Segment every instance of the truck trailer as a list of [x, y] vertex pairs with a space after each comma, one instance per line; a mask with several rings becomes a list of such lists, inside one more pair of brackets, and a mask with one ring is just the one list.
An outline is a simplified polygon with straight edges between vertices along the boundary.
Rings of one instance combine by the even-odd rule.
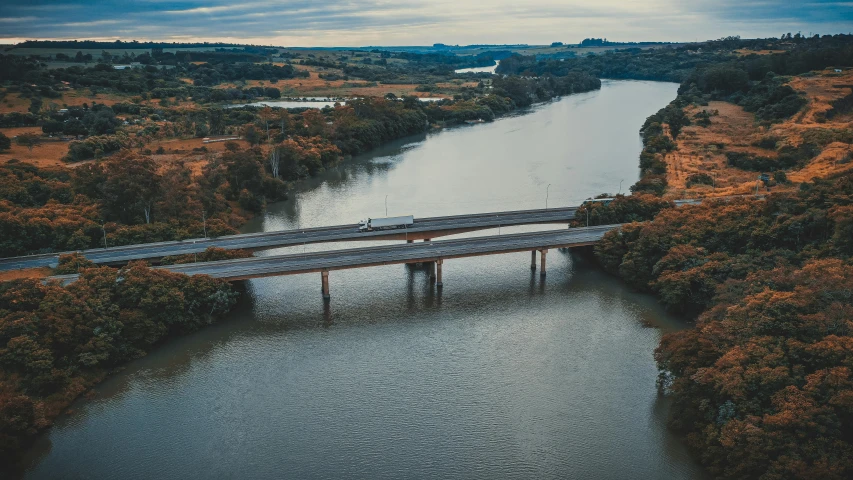
[[406, 228], [411, 227], [414, 223], [414, 217], [411, 215], [407, 216], [370, 219], [359, 221], [359, 232], [366, 232], [380, 230]]

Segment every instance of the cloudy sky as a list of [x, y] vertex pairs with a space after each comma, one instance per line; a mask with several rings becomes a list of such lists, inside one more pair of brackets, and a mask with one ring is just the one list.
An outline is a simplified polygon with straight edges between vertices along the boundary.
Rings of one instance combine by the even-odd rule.
[[848, 33], [853, 31], [853, 0], [491, 0], [487, 1], [443, 0], [246, 0], [242, 1], [206, 0], [0, 0], [0, 43], [12, 43], [27, 39], [128, 39], [174, 41], [233, 41], [269, 45], [306, 46], [423, 45], [433, 44], [514, 43], [542, 44], [557, 41], [575, 43], [586, 37], [603, 37], [619, 41], [684, 41], [712, 39], [730, 35], [740, 35], [744, 38], [778, 36], [786, 32], [819, 33]]

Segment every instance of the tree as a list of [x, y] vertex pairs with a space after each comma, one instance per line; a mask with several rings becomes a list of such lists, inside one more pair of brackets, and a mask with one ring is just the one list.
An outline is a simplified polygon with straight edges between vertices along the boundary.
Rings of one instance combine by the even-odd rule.
[[275, 146], [270, 149], [268, 155], [268, 161], [273, 178], [279, 178], [279, 170], [281, 157], [279, 147]]
[[6, 135], [1, 132], [0, 133], [0, 151], [4, 151], [10, 149], [11, 147], [11, 141]]
[[222, 158], [223, 162], [228, 173], [228, 180], [230, 184], [232, 193], [236, 196], [240, 191], [245, 189], [253, 194], [261, 192], [263, 179], [263, 169], [261, 164], [252, 150], [241, 150], [241, 151], [225, 153]]
[[220, 135], [224, 132], [225, 124], [224, 111], [220, 108], [213, 108], [209, 110], [209, 128], [210, 134], [215, 135]]
[[144, 219], [145, 223], [150, 223], [153, 205], [158, 199], [161, 193], [160, 179], [155, 162], [148, 157], [142, 157], [129, 153], [115, 155], [105, 162], [105, 174], [106, 178], [103, 185], [103, 204], [109, 217], [118, 219], [125, 223], [139, 223], [139, 219]]
[[278, 117], [280, 129], [280, 137], [283, 141], [286, 132], [290, 129], [291, 121], [289, 113], [286, 109], [282, 108], [278, 110]]
[[269, 98], [277, 99], [281, 97], [281, 93], [279, 89], [272, 87], [266, 87], [265, 90], [265, 95]]
[[40, 97], [34, 97], [36, 98], [31, 98], [29, 109], [28, 108], [29, 112], [35, 115], [38, 115], [41, 109], [43, 103]]
[[267, 140], [268, 141], [270, 140], [269, 131], [269, 125], [270, 121], [275, 119], [275, 114], [269, 106], [265, 106], [259, 113], [259, 117], [264, 124]]
[[261, 138], [256, 128], [252, 125], [247, 125], [243, 130], [243, 135], [244, 139], [252, 145], [256, 145], [260, 143]]
[[16, 142], [19, 146], [23, 146], [27, 147], [30, 152], [34, 148], [40, 146], [41, 142], [41, 135], [34, 133], [28, 132], [20, 134], [16, 137]]
[[745, 71], [737, 67], [724, 65], [710, 67], [702, 73], [699, 81], [699, 85], [702, 90], [706, 92], [711, 92], [718, 91], [727, 95], [747, 88], [749, 79]]
[[64, 126], [63, 122], [52, 120], [50, 120], [45, 122], [42, 126], [42, 131], [46, 134], [50, 135], [60, 133], [62, 133]]

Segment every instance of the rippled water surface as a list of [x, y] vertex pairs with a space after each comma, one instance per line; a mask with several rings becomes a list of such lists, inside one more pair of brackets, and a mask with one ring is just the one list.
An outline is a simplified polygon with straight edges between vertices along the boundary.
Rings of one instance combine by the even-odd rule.
[[[550, 252], [546, 280], [529, 270], [530, 255], [522, 253], [445, 261], [443, 291], [434, 289], [423, 267], [401, 265], [331, 272], [331, 303], [321, 301], [319, 274], [250, 280], [244, 301], [227, 321], [192, 335], [174, 340], [98, 386], [92, 399], [78, 401], [29, 453], [29, 478], [273, 478], [324, 479], [471, 478], [475, 479], [582, 478], [622, 479], [627, 478], [689, 479], [703, 475], [665, 425], [666, 404], [656, 395], [653, 351], [663, 332], [684, 326], [664, 313], [650, 297], [636, 294], [567, 250]], [[384, 215], [387, 195], [388, 214], [421, 216], [545, 207], [571, 204], [596, 193], [623, 191], [636, 180], [640, 143], [637, 130], [647, 116], [674, 98], [677, 85], [651, 82], [605, 82], [601, 91], [568, 97], [492, 123], [456, 128], [402, 141], [350, 162], [302, 186], [291, 201], [275, 205], [245, 228], [254, 231], [354, 222], [363, 217]], [[560, 228], [560, 226], [500, 228], [480, 234]], [[308, 246], [293, 251], [339, 248], [346, 245]]]

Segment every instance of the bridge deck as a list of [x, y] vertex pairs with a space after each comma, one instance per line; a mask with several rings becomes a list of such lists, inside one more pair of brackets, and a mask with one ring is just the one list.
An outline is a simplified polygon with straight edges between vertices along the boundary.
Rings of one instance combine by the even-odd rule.
[[[557, 248], [591, 245], [601, 239], [606, 232], [620, 227], [620, 225], [607, 225], [593, 227], [566, 229], [541, 232], [493, 236], [348, 249], [298, 254], [293, 254], [165, 266], [157, 268], [189, 275], [203, 274], [226, 280], [238, 280], [272, 276], [287, 275], [384, 265], [435, 261], [455, 258]], [[63, 275], [49, 278], [66, 283], [75, 281], [78, 275]]]
[[[566, 223], [573, 219], [577, 207], [563, 207], [549, 209], [501, 212], [416, 219], [413, 227], [403, 230], [389, 230], [370, 232], [359, 232], [356, 224], [236, 235], [213, 238], [204, 238], [85, 250], [81, 253], [96, 264], [117, 264], [140, 259], [159, 259], [166, 256], [204, 252], [209, 247], [258, 250], [314, 243], [365, 240], [386, 240], [435, 238], [440, 236], [506, 226], [535, 224]], [[57, 265], [59, 253], [0, 259], [0, 271], [51, 266]]]

